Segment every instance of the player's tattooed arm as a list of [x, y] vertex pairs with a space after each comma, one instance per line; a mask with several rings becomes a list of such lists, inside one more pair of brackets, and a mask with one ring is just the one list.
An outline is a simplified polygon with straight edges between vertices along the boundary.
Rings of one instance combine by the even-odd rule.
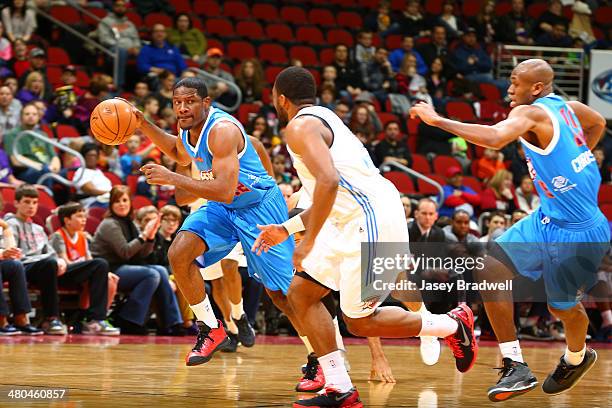
[[567, 103], [574, 111], [579, 121], [584, 133], [589, 149], [593, 149], [599, 142], [604, 133], [606, 126], [606, 119], [598, 112], [578, 101], [569, 101]]

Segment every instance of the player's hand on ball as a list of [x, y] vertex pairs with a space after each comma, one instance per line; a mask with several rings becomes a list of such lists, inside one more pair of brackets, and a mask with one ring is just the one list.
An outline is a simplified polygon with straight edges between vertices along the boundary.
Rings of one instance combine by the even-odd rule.
[[140, 171], [145, 175], [147, 183], [151, 185], [169, 185], [173, 184], [171, 179], [173, 174], [170, 170], [163, 166], [156, 164], [152, 163], [148, 163], [140, 168]]
[[410, 117], [414, 120], [417, 116], [427, 124], [432, 126], [436, 126], [437, 122], [441, 118], [431, 105], [424, 102], [419, 102], [410, 109]]
[[134, 105], [129, 101], [124, 98], [120, 97], [116, 97], [113, 99], [118, 99], [123, 101], [127, 103], [132, 107], [132, 111], [136, 117], [137, 119], [137, 128], [139, 128], [142, 124], [145, 119], [144, 118], [144, 114]]
[[385, 356], [381, 357], [373, 358], [371, 362], [371, 368], [369, 380], [374, 381], [381, 381], [387, 383], [397, 383], [394, 377], [390, 366]]
[[251, 249], [251, 251], [256, 253], [257, 255], [261, 255], [262, 252], [267, 252], [271, 247], [280, 243], [286, 240], [289, 235], [286, 229], [282, 225], [276, 224], [269, 225], [257, 225], [261, 232], [255, 241]]

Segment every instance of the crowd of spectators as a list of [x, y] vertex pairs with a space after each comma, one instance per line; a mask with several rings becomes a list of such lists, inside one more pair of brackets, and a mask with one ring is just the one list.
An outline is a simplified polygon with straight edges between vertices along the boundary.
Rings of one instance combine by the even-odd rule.
[[[174, 170], [175, 164], [142, 135], [133, 135], [123, 147], [101, 145], [90, 135], [87, 117], [100, 101], [115, 96], [124, 96], [144, 112], [146, 118], [169, 132], [176, 133], [176, 120], [172, 107], [172, 88], [178, 79], [196, 75], [198, 68], [219, 78], [204, 77], [214, 104], [222, 107], [242, 103], [232, 112], [241, 119], [248, 133], [261, 140], [271, 156], [276, 178], [286, 196], [300, 187], [284, 141], [283, 131], [270, 100], [270, 64], [255, 57], [240, 59], [228, 56], [227, 41], [205, 32], [191, 13], [174, 13], [168, 2], [136, 0], [77, 1], [81, 6], [105, 8], [108, 13], [89, 35], [111, 50], [118, 50], [119, 66], [117, 78], [101, 72], [111, 72], [111, 62], [102, 54], [60, 67], [47, 57], [50, 47], [60, 46], [47, 22], [37, 17], [31, 6], [46, 8], [73, 1], [13, 0], [3, 2], [0, 41], [0, 181], [23, 192], [1, 226], [6, 234], [1, 261], [3, 279], [10, 281], [14, 329], [36, 333], [26, 318], [31, 306], [21, 295], [26, 281], [41, 289], [43, 328], [47, 333], [63, 333], [67, 329], [59, 319], [57, 285], [88, 287], [88, 306], [81, 309], [82, 330], [105, 334], [146, 332], [149, 304], [155, 300], [158, 334], [180, 334], [191, 327], [191, 318], [183, 313], [166, 259], [156, 259], [154, 248], [167, 248], [174, 232], [164, 224], [179, 223], [184, 214], [173, 206], [173, 187], [148, 186], [137, 169], [152, 160]], [[310, 67], [319, 82], [319, 103], [333, 110], [362, 142], [378, 167], [393, 161], [411, 168], [419, 155], [432, 163], [436, 156], [451, 156], [457, 162], [437, 174], [443, 181], [444, 199], [422, 200], [418, 191], [403, 198], [412, 235], [444, 241], [487, 240], [538, 207], [540, 200], [528, 175], [521, 144], [511, 145], [501, 151], [481, 150], [450, 134], [407, 119], [408, 108], [419, 100], [432, 103], [443, 113], [450, 102], [466, 102], [478, 118], [483, 98], [481, 84], [489, 84], [498, 90], [499, 120], [507, 111], [503, 101], [509, 81], [494, 76], [492, 52], [497, 42], [555, 47], [609, 48], [611, 27], [597, 27], [592, 17], [607, 1], [574, 2], [571, 21], [564, 12], [565, 1], [550, 0], [547, 9], [535, 19], [526, 12], [530, 1], [512, 0], [507, 14], [498, 14], [495, 1], [484, 1], [475, 17], [463, 17], [460, 2], [445, 0], [438, 15], [428, 14], [422, 1], [407, 0], [404, 9], [393, 10], [390, 3], [382, 0], [376, 10], [358, 9], [364, 17], [364, 26], [352, 28], [353, 44], [335, 44], [329, 63]], [[47, 173], [74, 179], [72, 190], [47, 177], [43, 184], [58, 206], [70, 201], [68, 213], [59, 213], [60, 227], [53, 229], [51, 242], [21, 206], [20, 201], [36, 201], [34, 185]], [[99, 208], [110, 211], [95, 231], [82, 245], [82, 218]], [[158, 12], [172, 16], [172, 24], [154, 23], [147, 29], [135, 25], [128, 13], [148, 14]], [[593, 150], [605, 184], [610, 183], [609, 159], [610, 145], [608, 141]], [[114, 327], [106, 321], [107, 295], [113, 288], [126, 295], [115, 308]], [[57, 150], [24, 130], [55, 139], [81, 153], [84, 162], [69, 154]], [[608, 304], [598, 321], [609, 339], [612, 320]], [[86, 277], [79, 262], [101, 261], [93, 270], [106, 272]], [[544, 315], [537, 322], [542, 338], [547, 338], [550, 316]], [[0, 301], [0, 330], [8, 330], [8, 310]], [[6, 241], [11, 228], [17, 244], [12, 247]], [[33, 242], [22, 241], [23, 229], [30, 231]], [[89, 73], [87, 85], [78, 80], [78, 73]], [[76, 135], [63, 135], [67, 126], [76, 129]], [[79, 256], [72, 256], [72, 247], [85, 251]], [[289, 64], [305, 65], [294, 57]], [[62, 76], [51, 76], [59, 68]]]

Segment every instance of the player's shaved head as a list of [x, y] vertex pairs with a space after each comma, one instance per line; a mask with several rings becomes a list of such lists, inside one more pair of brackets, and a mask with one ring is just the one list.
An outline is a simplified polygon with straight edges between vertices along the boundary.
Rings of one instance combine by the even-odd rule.
[[525, 81], [534, 84], [541, 81], [545, 87], [552, 86], [554, 76], [554, 72], [551, 66], [545, 61], [541, 59], [528, 59], [517, 65], [513, 71], [513, 74], [515, 74]]
[[511, 77], [511, 84], [508, 90], [508, 95], [511, 101], [511, 107], [533, 103], [536, 99], [550, 94], [553, 90], [553, 86], [554, 72], [551, 66], [545, 61], [541, 59], [528, 59], [517, 65], [512, 72]]

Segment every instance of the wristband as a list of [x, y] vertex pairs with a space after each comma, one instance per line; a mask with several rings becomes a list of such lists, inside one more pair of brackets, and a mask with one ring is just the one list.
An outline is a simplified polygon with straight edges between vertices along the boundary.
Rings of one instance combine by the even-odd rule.
[[303, 221], [300, 215], [299, 214], [289, 219], [282, 224], [281, 224], [287, 231], [289, 235], [293, 235], [294, 233], [303, 231], [306, 229], [304, 225]]

